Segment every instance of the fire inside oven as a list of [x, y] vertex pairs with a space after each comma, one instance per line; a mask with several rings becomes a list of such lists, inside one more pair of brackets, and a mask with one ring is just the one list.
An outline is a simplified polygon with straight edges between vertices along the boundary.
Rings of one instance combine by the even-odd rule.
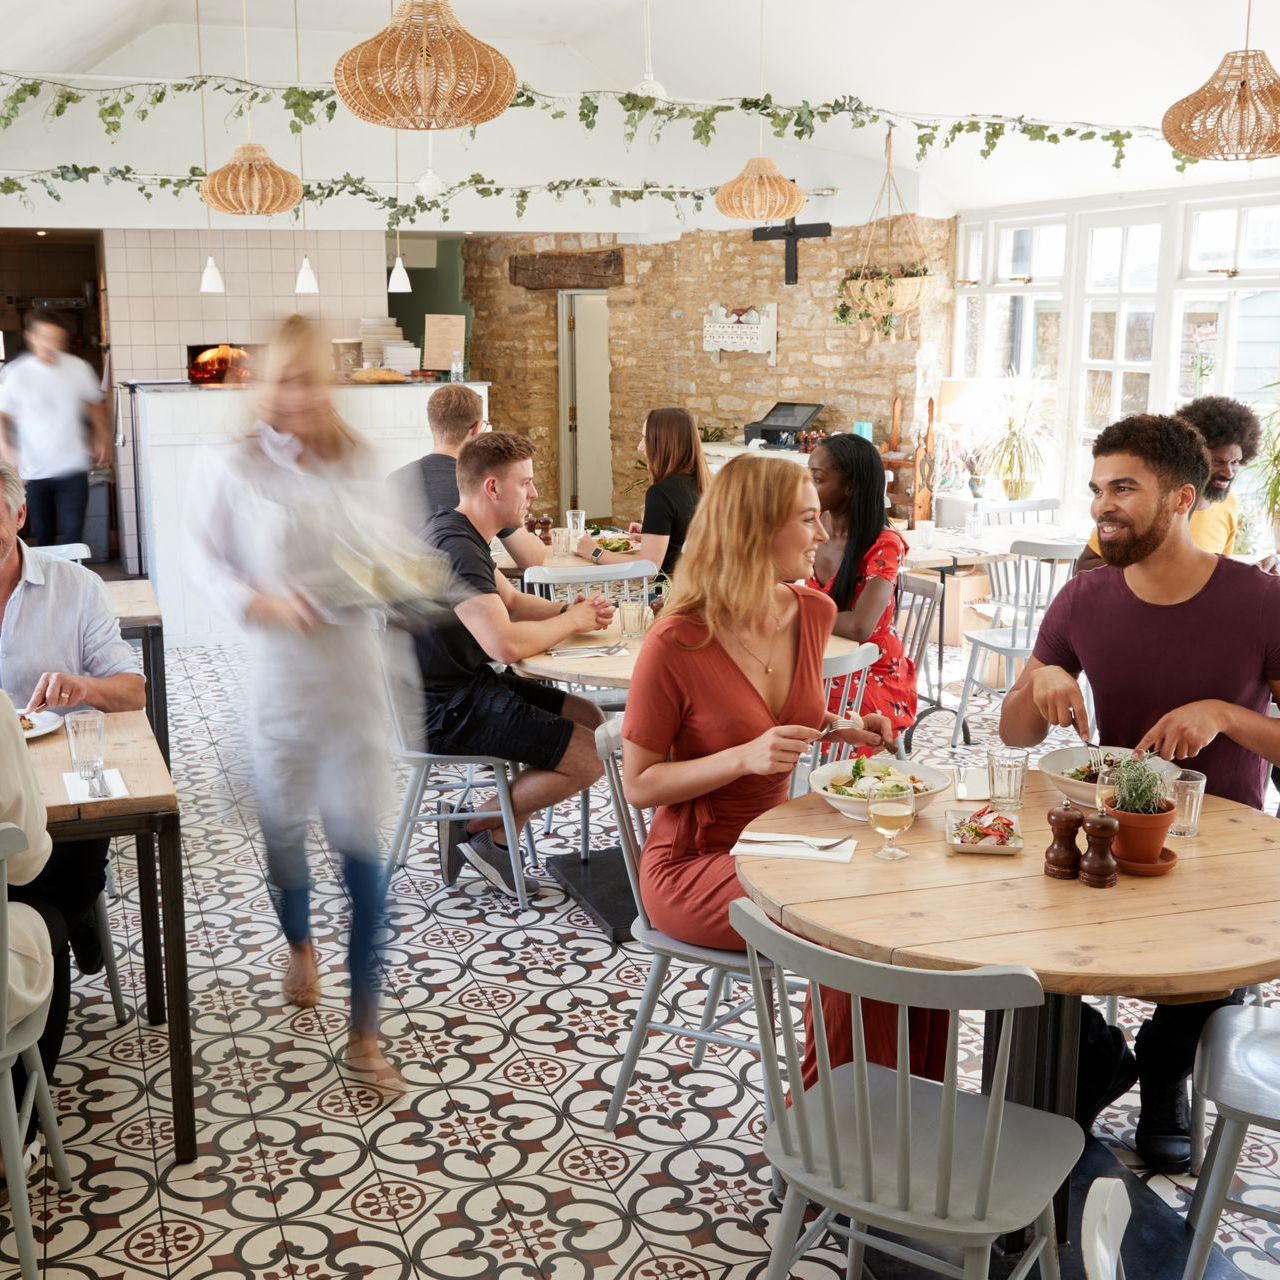
[[246, 381], [252, 377], [252, 347], [221, 342], [220, 344], [188, 345], [188, 380], [193, 383], [217, 383]]

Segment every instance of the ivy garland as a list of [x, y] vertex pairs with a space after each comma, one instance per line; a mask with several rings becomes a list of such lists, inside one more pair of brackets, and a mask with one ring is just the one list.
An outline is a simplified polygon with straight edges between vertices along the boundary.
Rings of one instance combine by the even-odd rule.
[[[869, 105], [853, 94], [821, 103], [777, 104], [769, 94], [715, 102], [669, 101], [629, 92], [598, 90], [576, 94], [576, 119], [588, 131], [597, 127], [601, 102], [613, 101], [623, 114], [623, 138], [629, 146], [646, 123], [655, 139], [673, 124], [688, 124], [692, 139], [709, 147], [721, 116], [734, 110], [750, 117], [764, 117], [775, 137], [811, 140], [819, 126], [843, 120], [856, 130], [882, 121], [915, 129], [917, 161], [923, 162], [938, 143], [945, 150], [967, 135], [981, 135], [980, 157], [988, 159], [1002, 139], [1012, 135], [1057, 146], [1064, 141], [1100, 142], [1111, 147], [1113, 166], [1122, 167], [1127, 143], [1136, 137], [1161, 138], [1159, 131], [1149, 127], [1118, 128], [1080, 123], [1064, 124], [1014, 116], [967, 116], [949, 120], [912, 117]], [[72, 107], [90, 100], [108, 137], [117, 137], [128, 114], [141, 122], [168, 99], [208, 89], [231, 97], [228, 118], [241, 117], [253, 106], [277, 103], [288, 113], [291, 132], [335, 119], [338, 100], [332, 86], [273, 86], [225, 76], [197, 76], [171, 82], [135, 82], [96, 90], [49, 79], [0, 72], [0, 131], [11, 126], [24, 111], [46, 92], [52, 95], [45, 108], [46, 120], [60, 119]], [[568, 118], [575, 99], [544, 94], [522, 83], [510, 108], [545, 110], [555, 119]], [[1176, 171], [1182, 172], [1197, 160], [1173, 150]]]

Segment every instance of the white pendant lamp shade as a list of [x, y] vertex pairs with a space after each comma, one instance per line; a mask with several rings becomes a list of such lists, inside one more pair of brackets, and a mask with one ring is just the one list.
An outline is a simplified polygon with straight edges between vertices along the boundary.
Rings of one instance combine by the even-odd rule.
[[646, 73], [643, 79], [632, 88], [631, 92], [635, 95], [650, 98], [660, 101], [669, 101], [669, 96], [664, 86], [654, 78], [651, 73]]
[[394, 266], [390, 274], [387, 287], [388, 292], [407, 293], [412, 291], [412, 286], [401, 257], [397, 255]]
[[318, 282], [308, 256], [304, 254], [295, 285], [295, 294], [319, 294]]
[[202, 273], [200, 288], [201, 294], [220, 294], [225, 293], [225, 286], [222, 276], [213, 256], [209, 255]]
[[445, 182], [434, 170], [429, 168], [418, 179], [416, 185], [420, 194], [427, 200], [434, 200], [442, 194], [445, 188]]

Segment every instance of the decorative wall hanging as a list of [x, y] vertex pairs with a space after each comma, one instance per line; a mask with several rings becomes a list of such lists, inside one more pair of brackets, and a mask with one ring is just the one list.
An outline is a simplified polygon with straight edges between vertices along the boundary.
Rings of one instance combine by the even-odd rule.
[[768, 362], [772, 367], [777, 365], [777, 303], [771, 303], [762, 307], [730, 309], [720, 305], [712, 305], [703, 321], [703, 350], [711, 353], [718, 364], [721, 351], [745, 352], [768, 355]]
[[474, 37], [459, 23], [448, 0], [404, 0], [385, 30], [342, 54], [334, 68], [334, 86], [341, 101], [359, 119], [392, 128], [424, 130], [475, 127], [505, 112], [516, 92], [517, 80], [512, 63], [494, 48]]
[[1251, 0], [1246, 15], [1245, 48], [1227, 53], [1210, 79], [1192, 94], [1172, 104], [1163, 118], [1163, 136], [1177, 151], [1200, 159], [1249, 160], [1280, 156], [1280, 79], [1265, 52], [1249, 47], [1251, 27]]

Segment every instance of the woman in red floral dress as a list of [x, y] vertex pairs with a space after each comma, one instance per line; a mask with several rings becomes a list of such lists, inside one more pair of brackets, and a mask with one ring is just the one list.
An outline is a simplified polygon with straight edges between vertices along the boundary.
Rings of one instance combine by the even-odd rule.
[[[818, 548], [813, 577], [807, 584], [831, 596], [839, 611], [833, 632], [856, 642], [870, 641], [880, 648], [880, 656], [869, 672], [861, 710], [886, 715], [900, 734], [914, 725], [917, 707], [917, 679], [915, 666], [894, 627], [896, 579], [907, 547], [900, 535], [887, 525], [884, 503], [885, 470], [879, 453], [869, 441], [849, 433], [827, 437], [810, 455], [810, 470], [831, 539]], [[833, 691], [833, 707], [840, 692]]]

